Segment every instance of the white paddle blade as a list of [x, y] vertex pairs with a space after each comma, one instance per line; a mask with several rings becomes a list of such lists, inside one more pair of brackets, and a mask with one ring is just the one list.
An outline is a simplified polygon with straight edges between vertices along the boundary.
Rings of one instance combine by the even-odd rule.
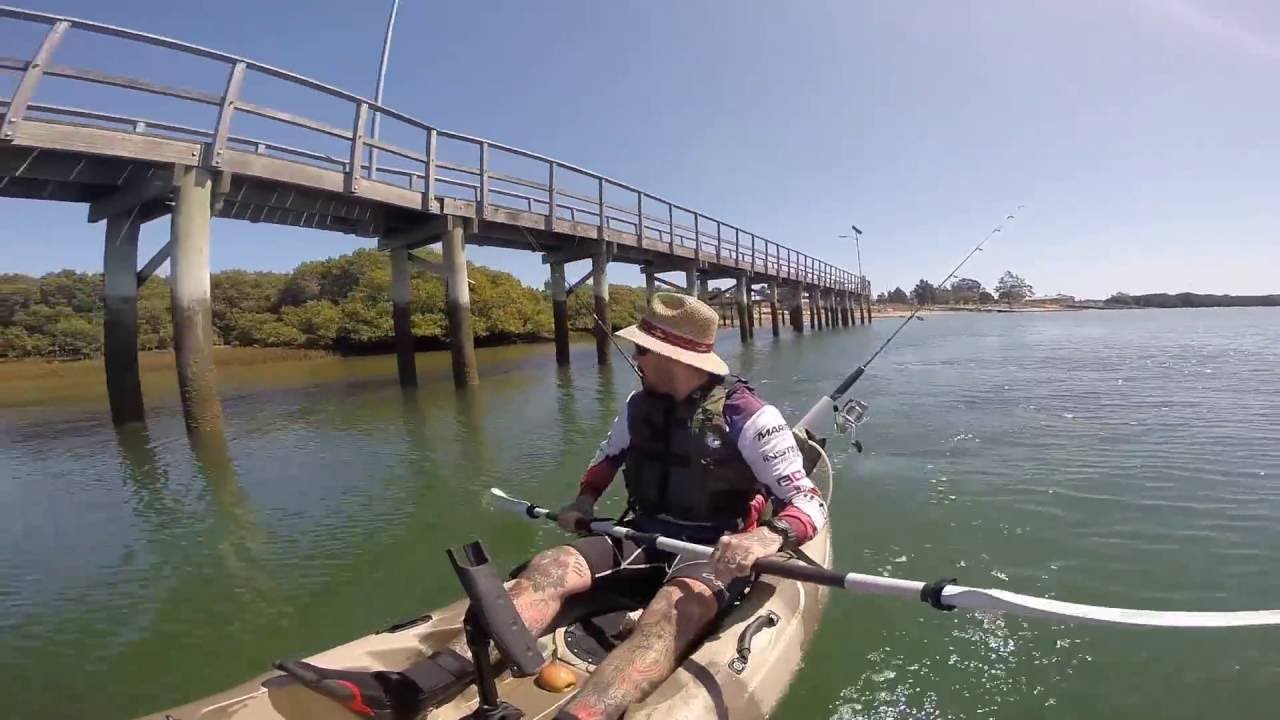
[[489, 497], [491, 503], [493, 507], [509, 511], [524, 514], [529, 504], [525, 502], [512, 497], [498, 488], [490, 488]]

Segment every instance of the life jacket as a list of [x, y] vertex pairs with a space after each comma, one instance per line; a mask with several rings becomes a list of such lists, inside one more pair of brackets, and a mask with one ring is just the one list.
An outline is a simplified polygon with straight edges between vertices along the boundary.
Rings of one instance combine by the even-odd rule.
[[748, 386], [736, 378], [730, 381], [706, 385], [678, 403], [668, 396], [641, 391], [633, 395], [627, 405], [627, 418], [630, 441], [623, 472], [628, 495], [628, 508], [639, 516], [664, 519], [687, 525], [708, 526], [724, 531], [737, 531], [744, 527], [751, 511], [751, 501], [758, 491], [758, 480], [730, 437], [724, 417], [724, 405], [730, 394], [748, 390]]

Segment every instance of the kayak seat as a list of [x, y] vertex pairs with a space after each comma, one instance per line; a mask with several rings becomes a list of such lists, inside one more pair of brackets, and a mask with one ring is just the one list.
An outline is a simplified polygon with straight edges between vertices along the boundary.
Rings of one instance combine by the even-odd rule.
[[336, 701], [356, 714], [377, 720], [412, 720], [425, 710], [447, 702], [474, 680], [474, 667], [469, 660], [452, 650], [446, 649], [435, 653], [401, 671], [363, 671], [323, 668], [303, 661], [285, 660], [274, 662], [273, 666], [314, 691]]

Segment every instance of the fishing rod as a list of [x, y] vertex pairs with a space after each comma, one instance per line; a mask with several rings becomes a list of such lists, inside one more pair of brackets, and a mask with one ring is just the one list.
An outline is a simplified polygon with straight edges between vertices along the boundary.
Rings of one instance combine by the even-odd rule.
[[[816, 431], [814, 426], [829, 404], [834, 414], [839, 418], [841, 413], [838, 402], [863, 375], [867, 369], [898, 335], [918, 314], [924, 307], [917, 299], [915, 308], [883, 343], [860, 365], [841, 382], [831, 393], [820, 398], [803, 417], [797, 426]], [[961, 261], [951, 272], [935, 286], [942, 287], [957, 274], [972, 257], [982, 250], [984, 246], [994, 235], [1003, 231], [1004, 223], [1015, 218], [1015, 214], [1008, 214], [1004, 220], [993, 228]], [[1026, 206], [1021, 204], [1016, 207], [1015, 212]], [[859, 419], [865, 407], [857, 411]]]
[[[1167, 611], [1106, 607], [1067, 602], [988, 588], [974, 588], [957, 585], [954, 578], [925, 582], [858, 573], [844, 573], [775, 555], [758, 561], [752, 566], [755, 572], [857, 593], [896, 597], [921, 601], [936, 609], [946, 611], [961, 608], [976, 611], [996, 611], [1053, 620], [1116, 626], [1179, 628], [1183, 629], [1280, 626], [1280, 610], [1230, 611]], [[652, 533], [644, 533], [603, 520], [582, 519], [577, 530], [599, 533], [687, 557], [710, 558], [714, 548]], [[497, 488], [490, 488], [489, 498], [494, 507], [521, 514], [530, 519], [556, 520], [557, 512], [513, 497]]]
[[[643, 375], [635, 362], [631, 357], [618, 343], [611, 330], [602, 320], [592, 307], [586, 305], [588, 312], [592, 315], [598, 328], [600, 328], [609, 339], [611, 343], [639, 378], [643, 379]], [[545, 250], [524, 227], [519, 227], [537, 253], [545, 254]], [[567, 294], [572, 295], [571, 291]]]

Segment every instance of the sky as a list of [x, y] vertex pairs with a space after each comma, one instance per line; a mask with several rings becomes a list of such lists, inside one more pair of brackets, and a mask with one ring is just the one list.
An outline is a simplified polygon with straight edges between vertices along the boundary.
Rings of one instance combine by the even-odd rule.
[[[386, 79], [385, 104], [435, 125], [521, 147], [606, 174], [856, 272], [852, 242], [837, 237], [855, 223], [862, 231], [862, 264], [875, 289], [910, 288], [920, 277], [936, 282], [1017, 205], [1026, 206], [961, 273], [990, 285], [1008, 268], [1025, 277], [1039, 292], [1103, 298], [1114, 292], [1280, 293], [1280, 92], [1280, 5], [1266, 0], [1023, 0], [890, 2], [730, 0], [471, 2], [402, 0]], [[150, 32], [240, 55], [372, 97], [389, 0], [221, 0], [215, 4], [186, 0], [6, 0], [23, 6]], [[84, 207], [0, 198], [0, 272], [101, 271], [102, 227], [86, 225]], [[213, 229], [212, 267], [279, 270], [372, 244], [338, 234], [218, 220]], [[220, 92], [226, 74], [163, 54], [142, 57], [118, 44], [74, 33], [60, 46], [56, 60]], [[49, 80], [36, 99], [174, 120], [191, 120], [191, 108], [173, 109], [149, 97], [124, 100], [81, 84]], [[530, 285], [541, 286], [547, 270], [532, 252], [470, 247], [468, 259], [514, 273]], [[350, 121], [285, 90], [262, 85], [251, 100], [348, 126]], [[0, 19], [0, 55], [28, 57], [42, 36], [36, 27]], [[143, 228], [143, 257], [167, 240], [167, 220]], [[640, 283], [632, 266], [612, 266], [612, 281]], [[17, 76], [0, 71], [0, 96], [11, 93]]]

